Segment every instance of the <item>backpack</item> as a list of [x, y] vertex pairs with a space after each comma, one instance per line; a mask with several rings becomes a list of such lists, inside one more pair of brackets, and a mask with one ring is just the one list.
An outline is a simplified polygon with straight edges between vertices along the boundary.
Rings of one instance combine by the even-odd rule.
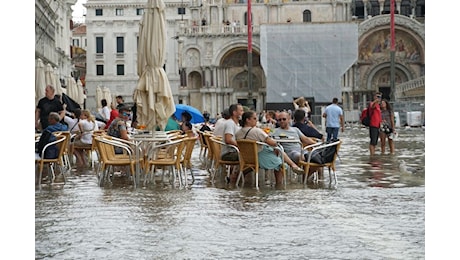
[[[56, 141], [56, 137], [48, 130], [44, 130], [40, 137], [39, 141], [36, 145], [35, 152], [39, 154], [41, 157], [41, 154], [44, 148], [47, 144], [51, 142]], [[54, 159], [58, 157], [58, 148], [55, 144], [50, 146], [46, 149], [44, 156], [45, 159]]]
[[[329, 146], [322, 149], [319, 149], [315, 150], [311, 156], [310, 162], [321, 164], [329, 163], [333, 161], [337, 149], [337, 145], [332, 145], [334, 146]], [[304, 155], [306, 162], [308, 159], [308, 153]], [[333, 142], [338, 141], [338, 139], [336, 140], [332, 140], [329, 142]]]
[[360, 118], [361, 123], [365, 126], [369, 126], [370, 124], [370, 119], [369, 108], [370, 107], [366, 108], [362, 111]]

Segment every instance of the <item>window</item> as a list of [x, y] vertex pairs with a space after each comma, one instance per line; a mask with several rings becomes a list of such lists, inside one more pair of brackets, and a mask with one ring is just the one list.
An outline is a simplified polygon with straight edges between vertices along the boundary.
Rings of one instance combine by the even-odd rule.
[[303, 13], [303, 22], [311, 22], [311, 11], [309, 10], [305, 10]]
[[104, 75], [104, 65], [96, 65], [96, 71], [97, 69], [96, 74], [97, 75]]
[[417, 0], [416, 3], [416, 7], [415, 14], [416, 12], [416, 17], [425, 17], [425, 9], [424, 0]]
[[96, 53], [104, 53], [103, 46], [103, 37], [96, 37]]
[[116, 16], [123, 16], [123, 9], [117, 8], [116, 11]]
[[124, 37], [117, 37], [116, 39], [116, 43], [117, 53], [124, 53]]
[[137, 8], [136, 11], [136, 15], [143, 15], [144, 11], [144, 9], [142, 8]]
[[402, 0], [400, 7], [401, 9], [401, 14], [406, 16], [410, 16], [412, 13], [410, 0]]
[[[390, 14], [391, 10], [390, 11], [391, 4], [390, 0], [385, 0], [384, 4], [384, 8], [383, 9], [382, 14]], [[396, 3], [396, 0], [394, 3], [394, 13], [397, 14], [398, 14]]]
[[380, 8], [378, 0], [372, 0], [369, 2], [370, 6], [370, 7], [368, 11], [368, 15], [375, 16], [379, 15], [380, 13]]
[[178, 14], [181, 15], [185, 15], [186, 14], [185, 9], [184, 7], [179, 7], [178, 10]]
[[117, 64], [117, 75], [124, 75], [124, 65], [122, 64]]
[[103, 9], [95, 9], [95, 15], [98, 16], [102, 16], [103, 14]]
[[80, 47], [79, 43], [79, 39], [73, 39], [72, 41], [72, 45], [75, 46], [76, 46]]
[[353, 15], [358, 17], [359, 18], [363, 19], [364, 17], [364, 5], [362, 0], [356, 0], [354, 4], [355, 4], [355, 7], [353, 11]]

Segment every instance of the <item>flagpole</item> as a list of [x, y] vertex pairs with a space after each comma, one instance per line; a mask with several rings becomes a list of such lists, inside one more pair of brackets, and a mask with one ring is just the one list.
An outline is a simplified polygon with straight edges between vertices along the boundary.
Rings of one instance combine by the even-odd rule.
[[252, 25], [251, 4], [251, 0], [247, 0], [247, 21], [248, 41], [248, 48], [247, 52], [248, 60], [248, 94], [247, 101], [246, 105], [250, 108], [249, 109], [255, 110], [254, 103], [253, 105], [252, 88]]
[[395, 4], [394, 0], [390, 0], [390, 35], [391, 37], [390, 54], [390, 99], [394, 100], [395, 86], [395, 30], [394, 17], [395, 9], [394, 11]]

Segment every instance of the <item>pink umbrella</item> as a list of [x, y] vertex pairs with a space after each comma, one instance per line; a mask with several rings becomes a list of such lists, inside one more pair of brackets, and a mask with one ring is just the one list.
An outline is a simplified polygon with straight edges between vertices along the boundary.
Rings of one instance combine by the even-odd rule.
[[146, 125], [147, 129], [154, 129], [157, 125], [161, 130], [165, 127], [169, 117], [175, 112], [175, 108], [169, 81], [163, 67], [165, 60], [166, 31], [165, 24], [165, 3], [161, 0], [148, 0], [140, 25], [139, 43], [138, 50], [138, 68], [139, 81], [134, 95], [134, 99], [137, 105], [137, 119], [140, 125]]

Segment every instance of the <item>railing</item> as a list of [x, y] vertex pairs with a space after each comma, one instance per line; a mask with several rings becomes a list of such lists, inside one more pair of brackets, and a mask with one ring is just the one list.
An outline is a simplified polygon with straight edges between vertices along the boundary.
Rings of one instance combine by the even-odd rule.
[[417, 97], [424, 96], [425, 94], [425, 78], [423, 75], [422, 77], [409, 81], [400, 84], [396, 86], [395, 97], [397, 99], [401, 99], [411, 97]]
[[[190, 26], [183, 26], [180, 28], [179, 35], [186, 36], [211, 35], [226, 35], [224, 34], [232, 35], [247, 34], [247, 26], [245, 25], [204, 25], [206, 26], [198, 25], [192, 25]], [[253, 34], [260, 34], [260, 26], [253, 26], [252, 29]]]

